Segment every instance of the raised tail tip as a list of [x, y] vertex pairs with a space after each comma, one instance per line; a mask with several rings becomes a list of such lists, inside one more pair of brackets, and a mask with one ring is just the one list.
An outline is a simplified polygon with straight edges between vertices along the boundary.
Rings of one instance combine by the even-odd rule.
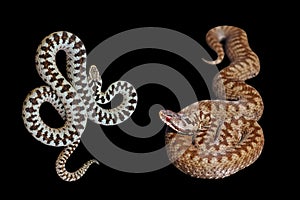
[[93, 162], [95, 164], [100, 165], [99, 161], [94, 159]]
[[222, 58], [218, 58], [215, 60], [210, 61], [205, 59], [206, 58], [202, 58], [203, 61], [208, 64], [212, 65], [216, 65], [221, 63], [223, 59]]

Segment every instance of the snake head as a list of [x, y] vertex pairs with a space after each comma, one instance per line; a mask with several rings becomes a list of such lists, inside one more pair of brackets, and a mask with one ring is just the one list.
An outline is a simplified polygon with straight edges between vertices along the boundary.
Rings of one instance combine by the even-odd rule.
[[180, 113], [176, 113], [170, 110], [161, 110], [159, 113], [160, 118], [166, 125], [170, 127], [174, 130], [178, 132], [179, 134], [188, 135], [194, 135], [195, 129], [195, 127], [193, 121], [189, 117], [185, 115]]

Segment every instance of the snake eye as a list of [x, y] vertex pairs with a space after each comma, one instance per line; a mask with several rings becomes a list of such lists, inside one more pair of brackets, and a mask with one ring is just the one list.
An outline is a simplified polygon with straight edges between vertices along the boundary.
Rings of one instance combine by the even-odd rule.
[[170, 122], [172, 117], [170, 116], [166, 116], [166, 121], [169, 122]]

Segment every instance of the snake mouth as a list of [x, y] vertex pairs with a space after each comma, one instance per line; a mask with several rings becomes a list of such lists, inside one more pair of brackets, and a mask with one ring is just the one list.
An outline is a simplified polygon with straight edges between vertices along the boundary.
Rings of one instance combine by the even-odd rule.
[[179, 127], [178, 127], [175, 125], [169, 122], [166, 122], [166, 125], [172, 129], [177, 132], [181, 132]]

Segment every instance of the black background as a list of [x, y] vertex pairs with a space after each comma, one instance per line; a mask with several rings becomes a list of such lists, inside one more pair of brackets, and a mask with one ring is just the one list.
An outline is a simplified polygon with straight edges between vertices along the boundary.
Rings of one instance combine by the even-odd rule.
[[[158, 14], [156, 9], [145, 12], [134, 9], [126, 10], [120, 13], [114, 9], [104, 12], [105, 7], [86, 14], [80, 13], [80, 6], [66, 11], [57, 8], [55, 12], [50, 14], [51, 7], [46, 6], [36, 10], [32, 18], [28, 16], [30, 12], [22, 13], [15, 18], [8, 26], [4, 36], [9, 43], [7, 50], [13, 64], [8, 65], [14, 78], [18, 77], [15, 85], [3, 89], [8, 89], [13, 98], [3, 98], [13, 104], [14, 111], [9, 113], [7, 119], [13, 119], [13, 123], [7, 122], [12, 131], [5, 132], [10, 137], [5, 144], [4, 158], [7, 176], [7, 188], [17, 188], [22, 191], [21, 195], [32, 197], [41, 193], [47, 196], [62, 194], [73, 196], [91, 194], [97, 198], [103, 198], [108, 194], [110, 198], [119, 197], [128, 198], [157, 197], [164, 194], [170, 197], [184, 194], [196, 198], [207, 195], [233, 198], [237, 191], [249, 197], [270, 193], [290, 195], [282, 189], [286, 183], [285, 178], [293, 176], [292, 172], [286, 170], [286, 165], [281, 161], [288, 158], [282, 157], [283, 153], [281, 125], [275, 114], [278, 109], [276, 94], [278, 84], [275, 77], [281, 64], [277, 50], [286, 22], [278, 20], [276, 13], [264, 9], [256, 10], [251, 8], [235, 13], [235, 9], [230, 10], [220, 6], [220, 10], [213, 10], [205, 14], [205, 8], [194, 9], [191, 15], [185, 15], [189, 11], [184, 8], [174, 11], [170, 7]], [[205, 35], [208, 30], [219, 25], [233, 25], [242, 28], [247, 32], [251, 48], [257, 53], [261, 62], [261, 70], [258, 76], [247, 82], [252, 85], [259, 91], [263, 98], [265, 105], [264, 113], [259, 122], [264, 131], [265, 139], [265, 146], [261, 155], [255, 163], [247, 168], [229, 177], [219, 180], [208, 180], [192, 178], [181, 172], [171, 165], [157, 171], [140, 174], [121, 172], [104, 165], [92, 166], [83, 178], [76, 182], [63, 182], [56, 174], [54, 166], [55, 161], [62, 148], [56, 148], [45, 145], [35, 140], [25, 128], [21, 116], [22, 103], [29, 90], [44, 84], [36, 72], [34, 64], [34, 57], [37, 46], [45, 36], [55, 31], [64, 30], [72, 32], [81, 38], [88, 52], [101, 42], [109, 37], [126, 30], [141, 27], [162, 27], [176, 30], [198, 41], [214, 58], [215, 54], [208, 48], [205, 42]], [[103, 76], [104, 87], [108, 84], [118, 79], [126, 70], [143, 63], [156, 62], [165, 64], [187, 74], [186, 70], [193, 69], [187, 62], [175, 55], [157, 50], [144, 50], [130, 53], [115, 61]], [[147, 106], [156, 103], [160, 103], [164, 106], [175, 110], [179, 108], [170, 91], [165, 88], [159, 88], [153, 84], [139, 89], [139, 107], [133, 118], [138, 124], [147, 124]], [[135, 139], [130, 137], [114, 128], [104, 128], [108, 137], [117, 145], [126, 149], [139, 152], [145, 152], [159, 148], [163, 145], [163, 130], [152, 139]], [[92, 157], [82, 144], [67, 162], [70, 169], [76, 169], [84, 162]], [[44, 118], [54, 125], [62, 123], [57, 118], [55, 111], [45, 108]], [[195, 77], [191, 74], [187, 76], [195, 88], [207, 93], [207, 89], [202, 85], [199, 77]], [[165, 96], [154, 97], [153, 92], [159, 90], [166, 92]], [[22, 55], [17, 58], [12, 56], [17, 55]], [[9, 194], [15, 195], [17, 191]]]

